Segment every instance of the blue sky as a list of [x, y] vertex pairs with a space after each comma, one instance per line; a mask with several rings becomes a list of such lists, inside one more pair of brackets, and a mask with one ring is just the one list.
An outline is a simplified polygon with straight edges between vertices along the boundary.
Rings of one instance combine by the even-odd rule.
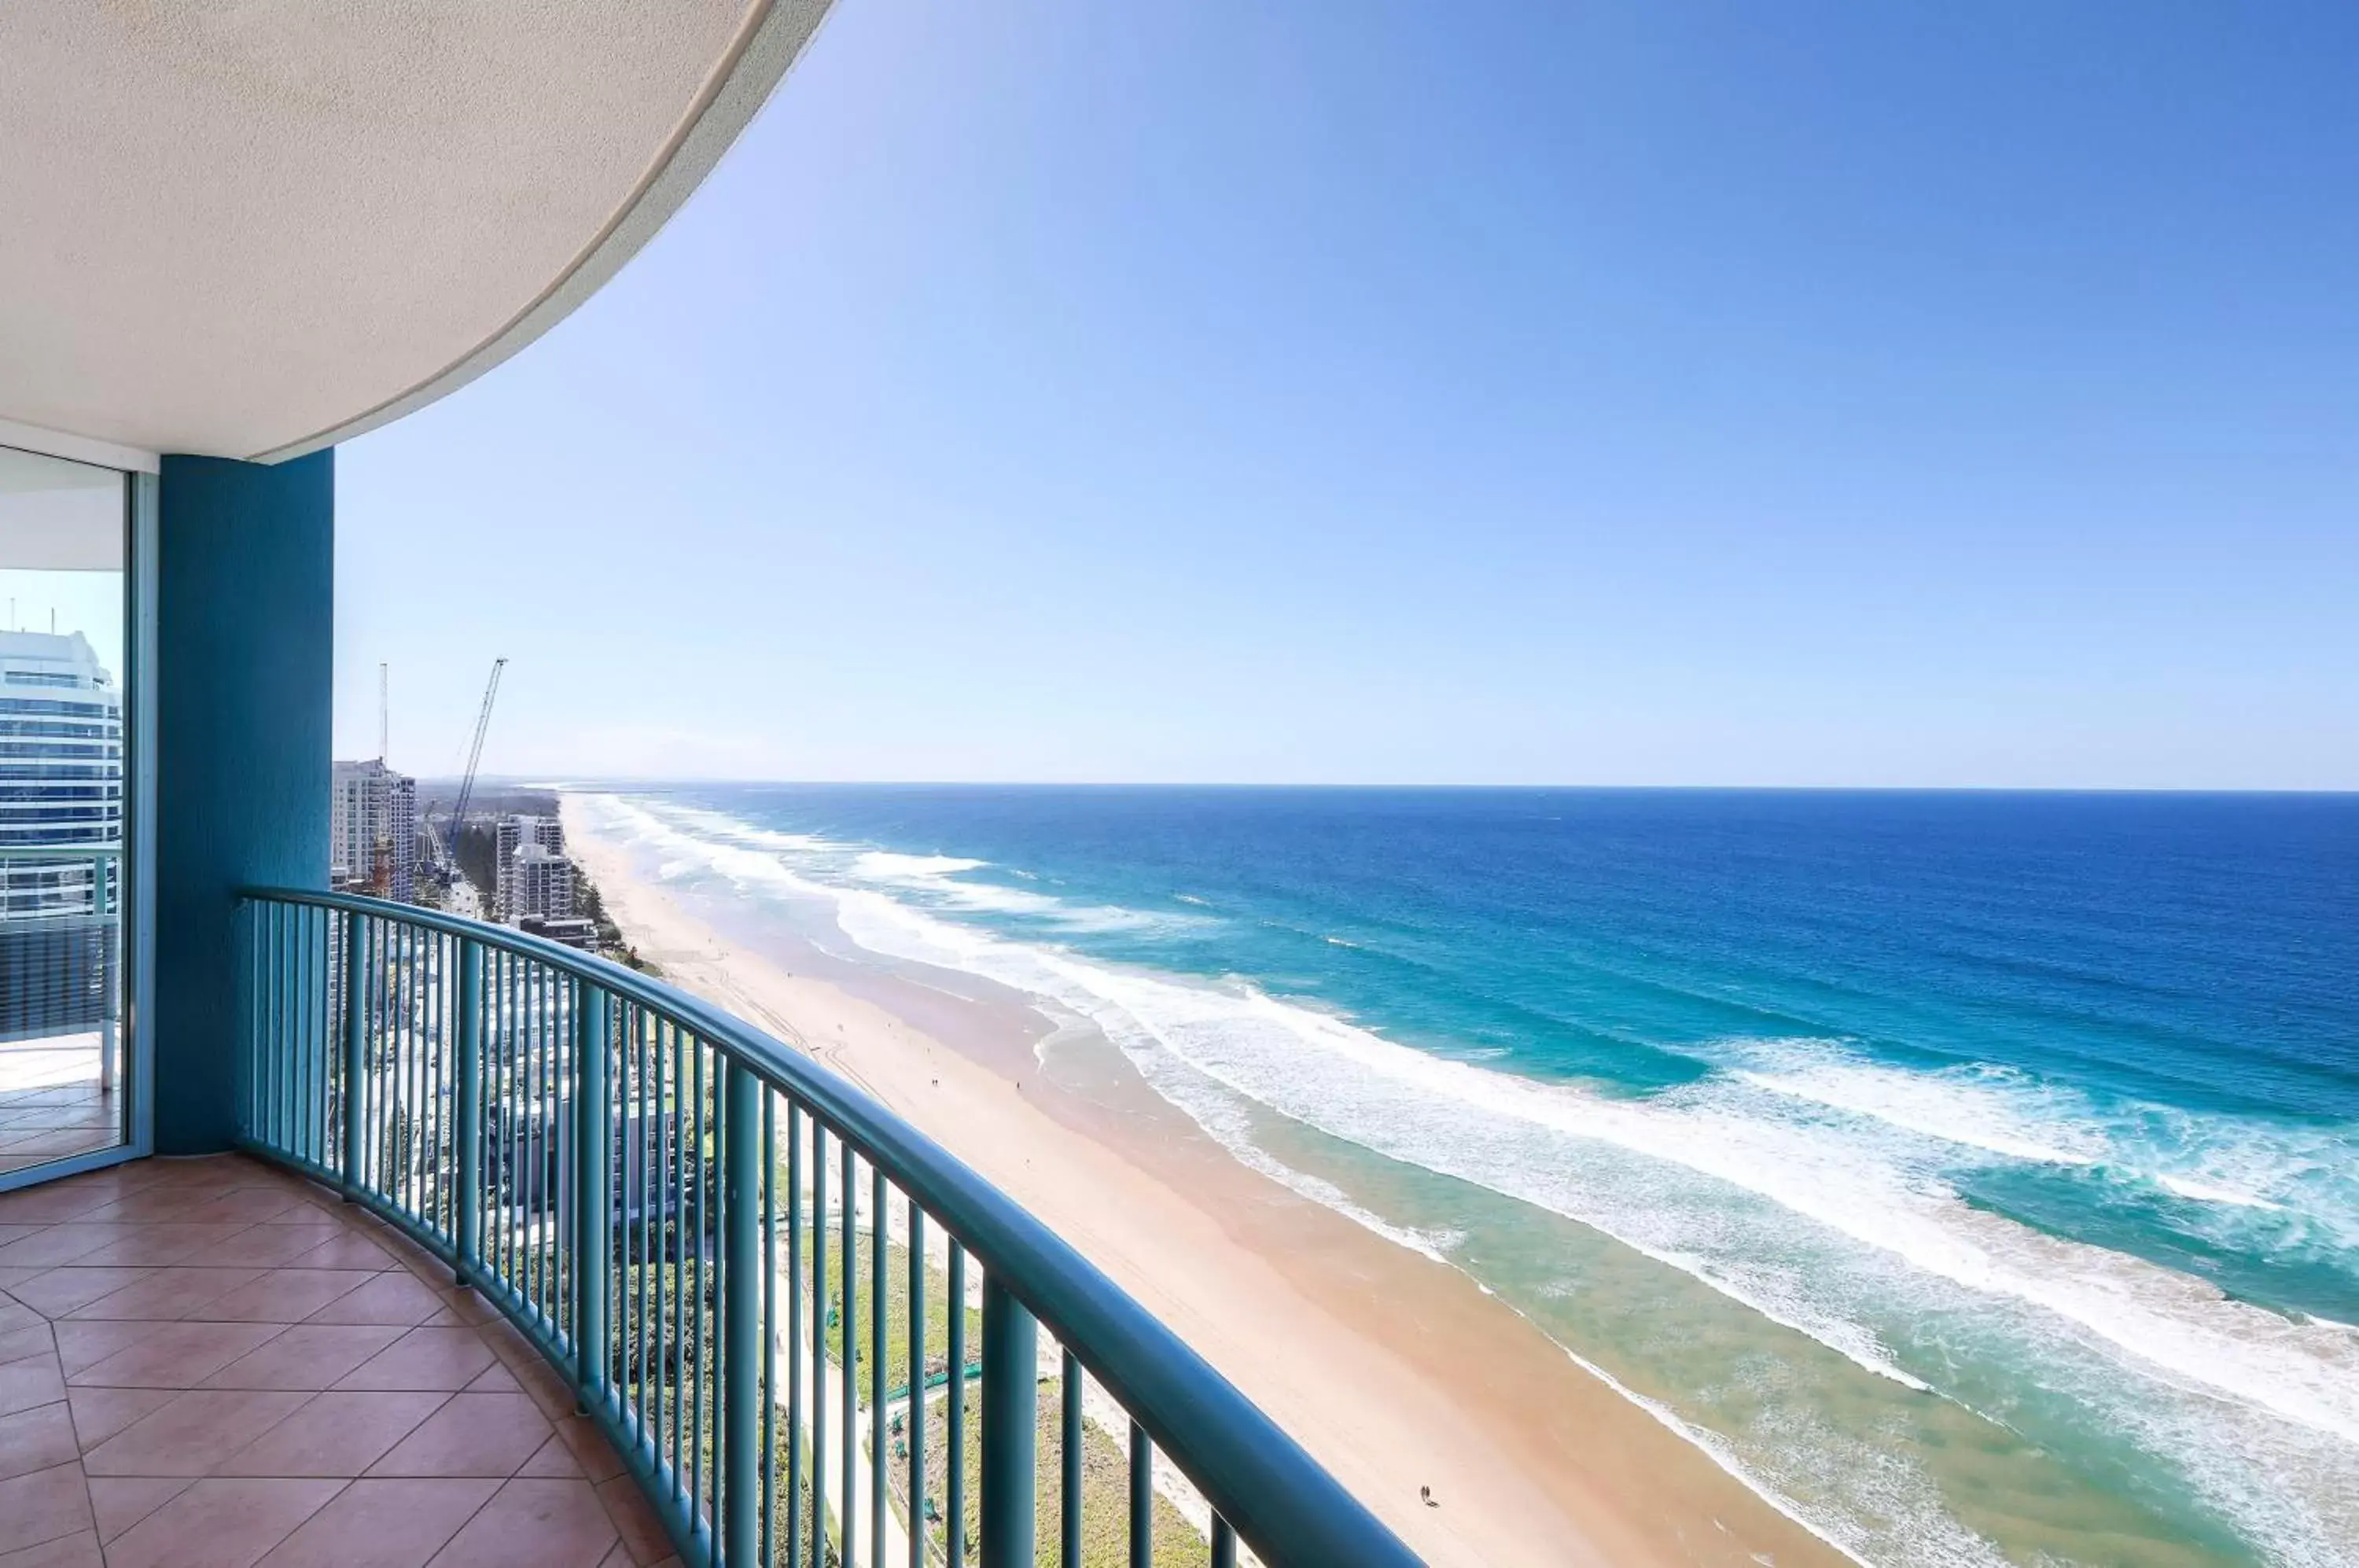
[[686, 210], [609, 287], [545, 339], [477, 384], [340, 452], [338, 750], [374, 752], [376, 660], [393, 663], [395, 763], [429, 775], [455, 769], [492, 656], [511, 658], [485, 767], [522, 774], [884, 779], [2359, 788], [2359, 7], [2191, 5], [1410, 4], [1239, 0], [843, 0], [793, 76]]

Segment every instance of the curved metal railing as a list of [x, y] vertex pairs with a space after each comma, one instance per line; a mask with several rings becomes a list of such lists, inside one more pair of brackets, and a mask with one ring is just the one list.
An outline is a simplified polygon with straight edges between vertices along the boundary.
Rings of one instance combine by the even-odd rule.
[[500, 1307], [559, 1368], [645, 1488], [686, 1563], [713, 1564], [1012, 1565], [1238, 1562], [1240, 1552], [1275, 1568], [1413, 1564], [1417, 1558], [1237, 1389], [1068, 1245], [938, 1145], [824, 1068], [718, 1008], [622, 966], [514, 931], [353, 895], [250, 888], [240, 901], [243, 1136], [246, 1148], [332, 1183], [397, 1225]]

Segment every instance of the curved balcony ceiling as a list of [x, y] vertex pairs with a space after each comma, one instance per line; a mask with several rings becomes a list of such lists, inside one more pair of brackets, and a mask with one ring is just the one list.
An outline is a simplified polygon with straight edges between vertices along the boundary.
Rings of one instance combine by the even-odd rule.
[[828, 0], [408, 0], [400, 4], [321, 5], [316, 0], [20, 0], [0, 7], [0, 419], [132, 449], [277, 460], [369, 430], [462, 385], [534, 339], [611, 276], [682, 202], [761, 104], [819, 25]]

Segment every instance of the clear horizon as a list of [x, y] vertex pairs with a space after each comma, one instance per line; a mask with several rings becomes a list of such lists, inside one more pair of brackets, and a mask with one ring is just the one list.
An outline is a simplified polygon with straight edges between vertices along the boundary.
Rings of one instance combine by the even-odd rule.
[[1803, 16], [1723, 5], [1470, 6], [1443, 29], [1408, 6], [1019, 3], [983, 16], [845, 0], [766, 112], [671, 226], [573, 318], [473, 386], [340, 452], [337, 755], [375, 755], [377, 660], [392, 663], [394, 765], [426, 778], [457, 772], [493, 656], [510, 658], [484, 763], [500, 776], [1036, 782], [2351, 791], [2359, 788], [2359, 229], [2342, 197], [2359, 174], [2359, 13], [2312, 5], [2252, 17], [2136, 7]]

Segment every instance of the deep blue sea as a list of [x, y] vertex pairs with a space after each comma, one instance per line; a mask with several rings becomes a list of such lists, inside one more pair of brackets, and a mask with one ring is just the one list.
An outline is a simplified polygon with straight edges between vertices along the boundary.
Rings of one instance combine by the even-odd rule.
[[1871, 1563], [2359, 1563], [2359, 797], [1625, 790], [708, 786], [577, 792], [598, 830], [636, 845], [657, 875], [701, 897], [819, 903], [851, 952], [967, 971], [1017, 988], [1059, 1024], [1094, 1026], [1161, 1092], [1249, 1161], [1399, 1241], [1469, 1272], [1581, 1360], [1825, 1537]]

